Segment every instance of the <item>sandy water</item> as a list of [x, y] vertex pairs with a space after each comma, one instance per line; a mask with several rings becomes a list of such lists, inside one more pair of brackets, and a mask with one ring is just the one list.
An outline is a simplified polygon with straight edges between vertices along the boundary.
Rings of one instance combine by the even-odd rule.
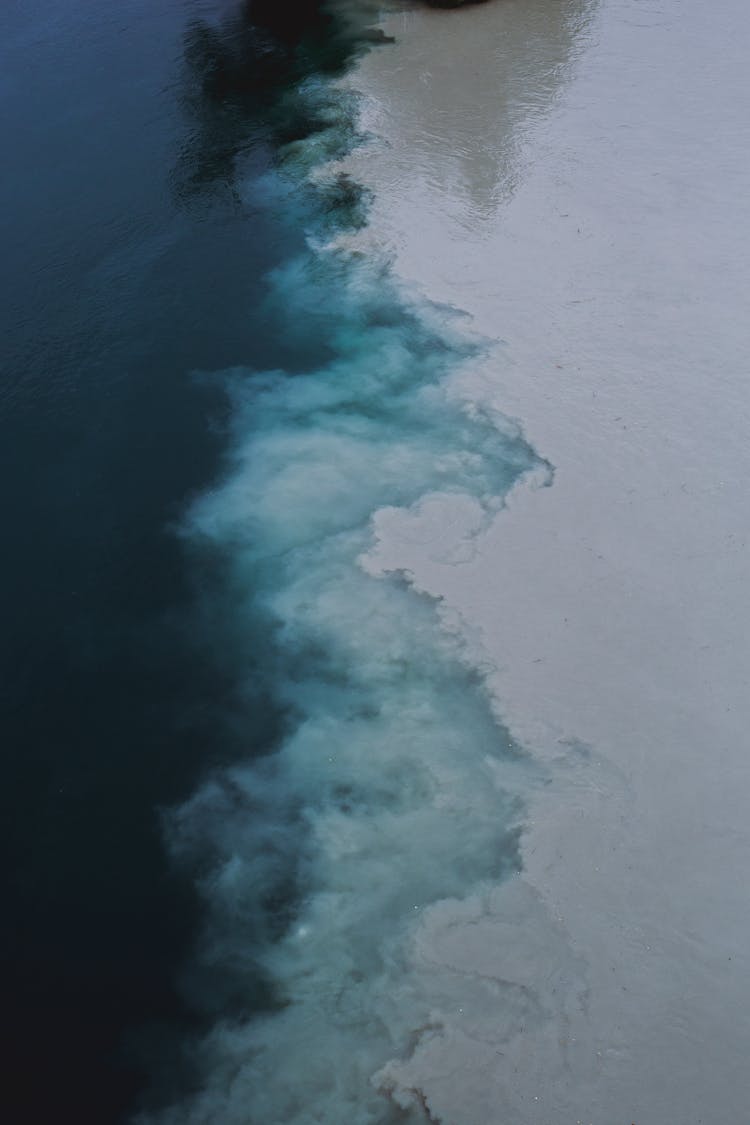
[[[373, 139], [347, 165], [375, 193], [370, 225], [358, 245], [390, 253], [396, 273], [425, 295], [470, 313], [472, 330], [497, 342], [487, 359], [459, 379], [463, 392], [516, 418], [535, 450], [555, 467], [551, 488], [527, 476], [470, 552], [459, 547], [466, 528], [454, 505], [380, 514], [379, 564], [409, 571], [418, 585], [445, 600], [494, 669], [491, 682], [505, 722], [548, 772], [534, 798], [523, 844], [524, 873], [493, 909], [427, 921], [420, 934], [422, 966], [467, 983], [467, 1008], [420, 1039], [409, 1059], [393, 1066], [394, 1088], [420, 1090], [431, 1113], [444, 1122], [734, 1123], [747, 1118], [750, 978], [747, 950], [750, 768], [748, 761], [748, 354], [748, 18], [740, 3], [508, 0], [455, 12], [398, 11], [383, 22], [397, 44], [362, 60], [350, 83], [362, 94], [362, 121]], [[509, 1019], [508, 995], [524, 996]]]

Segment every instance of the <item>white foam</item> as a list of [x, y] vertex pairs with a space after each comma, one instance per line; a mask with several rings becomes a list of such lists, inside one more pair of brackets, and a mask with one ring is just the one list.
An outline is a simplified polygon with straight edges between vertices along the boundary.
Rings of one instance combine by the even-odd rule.
[[[259, 677], [287, 720], [278, 746], [214, 776], [169, 819], [172, 851], [202, 858], [201, 886], [208, 913], [201, 957], [234, 975], [238, 991], [260, 971], [272, 984], [279, 1009], [235, 1023], [220, 1020], [195, 1053], [203, 1092], [160, 1117], [165, 1122], [340, 1122], [348, 1125], [387, 1120], [405, 1098], [387, 1065], [412, 1053], [421, 1027], [450, 1019], [457, 991], [414, 974], [414, 943], [432, 903], [477, 901], [518, 868], [519, 795], [534, 773], [497, 721], [480, 673], [455, 627], [428, 598], [378, 555], [377, 530], [386, 516], [422, 524], [430, 509], [463, 512], [469, 540], [497, 509], [509, 487], [525, 472], [545, 472], [515, 426], [492, 411], [465, 404], [446, 378], [468, 352], [446, 314], [410, 306], [382, 271], [320, 249], [273, 275], [273, 300], [293, 317], [325, 297], [325, 322], [335, 336], [335, 356], [327, 366], [304, 374], [234, 372], [226, 376], [233, 402], [231, 451], [225, 480], [193, 504], [185, 534], [222, 554], [226, 576], [225, 598], [236, 638], [247, 615], [247, 675]], [[279, 899], [294, 902], [293, 919], [279, 922]]]

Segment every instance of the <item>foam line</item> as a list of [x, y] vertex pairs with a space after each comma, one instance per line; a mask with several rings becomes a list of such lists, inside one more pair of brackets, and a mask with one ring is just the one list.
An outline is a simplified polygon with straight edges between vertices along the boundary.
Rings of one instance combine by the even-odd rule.
[[[514, 774], [526, 768], [492, 710], [480, 672], [473, 668], [458, 634], [444, 627], [436, 603], [414, 589], [405, 573], [385, 573], [373, 563], [374, 521], [384, 509], [415, 510], [426, 502], [466, 502], [480, 522], [496, 511], [512, 484], [540, 463], [515, 427], [456, 398], [447, 377], [472, 355], [454, 316], [410, 303], [383, 268], [320, 245], [321, 231], [331, 225], [323, 190], [307, 215], [311, 248], [269, 277], [268, 316], [331, 357], [305, 374], [237, 369], [223, 374], [232, 403], [230, 448], [224, 477], [193, 504], [184, 522], [186, 538], [221, 557], [226, 580], [215, 629], [231, 631], [241, 664], [237, 675], [271, 698], [283, 717], [282, 734], [273, 746], [248, 748], [248, 759], [216, 773], [167, 820], [172, 853], [197, 863], [207, 919], [199, 956], [233, 976], [238, 992], [261, 974], [274, 996], [268, 1010], [222, 1019], [192, 1051], [201, 1092], [158, 1115], [160, 1125], [338, 1122], [354, 1125], [405, 1119], [372, 1077], [405, 1052], [417, 1028], [429, 1022], [436, 998], [410, 976], [409, 949], [422, 912], [445, 899], [462, 900], [519, 867], [519, 805]], [[295, 147], [275, 192], [266, 180], [262, 197], [299, 209], [299, 198], [282, 187], [309, 170], [311, 156]]]

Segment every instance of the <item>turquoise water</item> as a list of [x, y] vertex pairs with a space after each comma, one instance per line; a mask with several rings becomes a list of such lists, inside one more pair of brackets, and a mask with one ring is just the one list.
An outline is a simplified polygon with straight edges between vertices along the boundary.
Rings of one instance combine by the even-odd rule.
[[17, 154], [3, 197], [10, 340], [2, 407], [9, 541], [3, 560], [8, 694], [7, 867], [11, 876], [10, 1017], [17, 1026], [14, 1099], [29, 1121], [75, 1111], [76, 1120], [243, 1121], [382, 1121], [395, 1111], [371, 1075], [406, 1047], [414, 1028], [429, 1019], [429, 999], [410, 993], [404, 970], [411, 925], [421, 908], [517, 869], [520, 810], [514, 790], [523, 759], [494, 718], [482, 680], [435, 603], [412, 588], [408, 573], [381, 574], [371, 557], [374, 512], [420, 505], [436, 493], [465, 498], [479, 527], [536, 457], [511, 424], [464, 404], [443, 382], [477, 353], [450, 310], [421, 307], [391, 280], [386, 263], [337, 252], [329, 239], [366, 221], [367, 200], [352, 182], [334, 175], [313, 186], [309, 173], [356, 144], [356, 104], [330, 81], [373, 37], [365, 21], [308, 6], [282, 22], [275, 8], [174, 4], [157, 15], [137, 3], [106, 14], [83, 2], [63, 13], [44, 3], [4, 13], [6, 150]]
[[[208, 1089], [187, 1107], [181, 1104], [167, 1120], [383, 1121], [383, 1097], [369, 1079], [429, 1016], [429, 998], [409, 995], [404, 960], [411, 926], [423, 907], [518, 869], [519, 806], [506, 787], [521, 766], [518, 753], [494, 719], [480, 676], [470, 665], [458, 638], [441, 628], [435, 604], [412, 589], [407, 574], [374, 575], [366, 565], [372, 513], [392, 505], [406, 508], [437, 492], [462, 495], [490, 513], [517, 475], [536, 463], [518, 435], [452, 401], [438, 381], [463, 357], [461, 343], [408, 309], [382, 273], [319, 252], [288, 264], [271, 279], [271, 297], [300, 325], [326, 328], [336, 355], [326, 366], [303, 374], [231, 372], [232, 438], [227, 475], [192, 506], [184, 528], [189, 541], [225, 559], [225, 586], [214, 620], [231, 635], [234, 657], [252, 696], [262, 691], [282, 717], [279, 735], [260, 760], [215, 773], [167, 822], [172, 849], [203, 868], [199, 881], [208, 912], [198, 961], [230, 967], [237, 991], [259, 971], [268, 985], [271, 1011], [261, 1017], [220, 1019], [198, 1053]], [[245, 638], [264, 637], [261, 655]]]
[[[416, 507], [437, 494], [463, 497], [481, 520], [496, 511], [511, 484], [540, 463], [512, 425], [462, 402], [442, 384], [477, 349], [463, 338], [460, 318], [444, 309], [418, 308], [398, 289], [382, 263], [353, 258], [325, 243], [326, 234], [353, 222], [348, 207], [330, 210], [330, 189], [315, 193], [303, 183], [310, 165], [347, 144], [353, 108], [315, 83], [300, 92], [318, 106], [332, 96], [329, 133], [280, 151], [281, 164], [262, 181], [268, 204], [305, 230], [307, 248], [268, 274], [266, 322], [294, 340], [324, 343], [331, 356], [301, 372], [236, 368], [219, 375], [233, 404], [224, 474], [189, 507], [182, 533], [199, 554], [220, 558], [224, 583], [212, 610], [218, 645], [228, 636], [241, 691], [270, 701], [280, 719], [277, 735], [259, 757], [216, 772], [165, 821], [172, 852], [197, 867], [206, 913], [196, 964], [220, 966], [232, 977], [234, 996], [259, 974], [266, 985], [268, 1011], [222, 1013], [195, 1053], [202, 1091], [160, 1121], [383, 1121], [395, 1112], [372, 1077], [430, 1018], [430, 998], [412, 992], [405, 963], [411, 928], [421, 909], [440, 899], [462, 896], [519, 868], [519, 805], [511, 790], [524, 763], [493, 715], [484, 687], [456, 635], [441, 627], [438, 606], [412, 588], [408, 573], [380, 574], [368, 562], [374, 512]], [[256, 180], [237, 189], [258, 192]]]

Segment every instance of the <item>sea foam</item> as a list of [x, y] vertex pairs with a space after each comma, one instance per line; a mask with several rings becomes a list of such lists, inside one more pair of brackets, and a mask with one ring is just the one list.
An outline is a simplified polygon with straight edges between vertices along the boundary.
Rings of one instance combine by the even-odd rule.
[[[393, 1068], [413, 1047], [417, 1033], [440, 1018], [441, 993], [431, 973], [413, 973], [414, 942], [421, 918], [438, 904], [481, 896], [519, 866], [519, 778], [529, 766], [496, 718], [482, 674], [434, 600], [415, 589], [408, 573], [378, 565], [374, 524], [384, 511], [418, 512], [426, 503], [467, 504], [475, 528], [497, 511], [511, 485], [541, 464], [514, 424], [461, 400], [449, 377], [476, 354], [455, 313], [414, 303], [380, 265], [326, 246], [325, 188], [304, 186], [313, 158], [298, 145], [260, 193], [267, 206], [290, 207], [291, 220], [308, 224], [308, 250], [270, 275], [267, 319], [326, 359], [305, 372], [236, 370], [221, 373], [231, 402], [231, 433], [224, 477], [193, 503], [183, 523], [187, 542], [222, 561], [222, 593], [213, 606], [215, 633], [226, 631], [248, 698], [264, 695], [282, 718], [272, 744], [247, 747], [247, 758], [214, 772], [194, 795], [165, 818], [170, 851], [194, 865], [207, 916], [196, 962], [211, 963], [233, 978], [235, 996], [262, 976], [272, 997], [264, 1009], [216, 1016], [212, 1030], [190, 1049], [198, 1092], [156, 1115], [161, 1125], [324, 1122], [359, 1125], [425, 1114], [419, 1096], [394, 1092]], [[336, 151], [318, 135], [312, 143], [320, 151]], [[300, 214], [306, 191], [319, 202]]]

